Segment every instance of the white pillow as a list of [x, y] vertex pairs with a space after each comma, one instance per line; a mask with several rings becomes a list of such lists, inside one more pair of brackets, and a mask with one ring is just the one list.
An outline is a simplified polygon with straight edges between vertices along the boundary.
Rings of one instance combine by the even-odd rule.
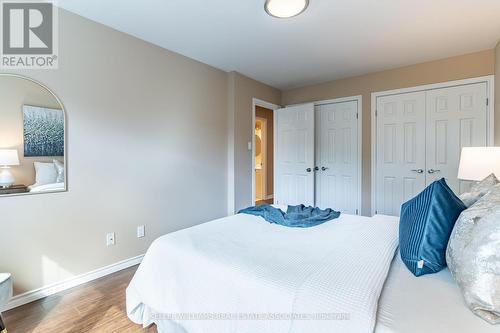
[[38, 186], [47, 184], [56, 183], [57, 177], [58, 176], [54, 163], [48, 163], [34, 162], [35, 171], [36, 175], [36, 184], [34, 184]]
[[56, 183], [64, 183], [65, 181], [65, 175], [64, 170], [65, 168], [63, 163], [57, 160], [53, 160], [54, 166], [56, 170], [57, 174]]

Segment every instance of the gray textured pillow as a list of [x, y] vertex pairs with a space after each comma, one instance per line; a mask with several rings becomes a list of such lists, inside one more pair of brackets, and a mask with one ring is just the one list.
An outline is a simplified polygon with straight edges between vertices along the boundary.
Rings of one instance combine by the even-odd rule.
[[446, 257], [448, 266], [461, 290], [467, 305], [475, 314], [492, 324], [500, 324], [500, 184], [498, 184], [472, 206], [462, 212], [456, 223], [448, 244]]
[[465, 205], [466, 207], [470, 207], [477, 201], [491, 190], [495, 185], [500, 183], [496, 176], [492, 173], [481, 181], [473, 185], [470, 189], [470, 191], [462, 194], [459, 197]]
[[54, 166], [57, 172], [57, 176], [56, 183], [61, 183], [65, 182], [64, 165], [65, 164], [57, 160], [53, 160]]

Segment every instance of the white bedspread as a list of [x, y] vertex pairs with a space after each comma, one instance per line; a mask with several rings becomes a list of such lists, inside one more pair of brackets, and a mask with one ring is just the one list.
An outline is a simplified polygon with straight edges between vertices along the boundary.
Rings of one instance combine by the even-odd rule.
[[66, 189], [65, 188], [65, 184], [66, 183], [63, 182], [59, 183], [53, 183], [41, 185], [38, 185], [34, 184], [28, 187], [31, 193], [46, 192], [57, 191]]
[[466, 306], [461, 292], [454, 280], [448, 268], [437, 273], [416, 277], [408, 270], [397, 253], [391, 267], [379, 301], [379, 306], [375, 333], [444, 333], [448, 332], [459, 333], [500, 333], [500, 326], [492, 325], [477, 316]]
[[[377, 303], [397, 245], [398, 218], [384, 217], [367, 218], [347, 215], [313, 228], [298, 229], [269, 224], [259, 217], [239, 214], [166, 235], [156, 240], [151, 246], [127, 289], [127, 311], [131, 320], [145, 326], [155, 322], [160, 332], [205, 333], [282, 333], [312, 333], [333, 332], [354, 333], [373, 332], [376, 319]], [[285, 317], [291, 314], [308, 316], [315, 313], [328, 314], [328, 320], [299, 320]], [[239, 314], [246, 316], [260, 316], [260, 320], [232, 320]], [[181, 314], [195, 316], [194, 321], [181, 318]], [[230, 320], [206, 320], [212, 316]], [[279, 315], [281, 320], [271, 320], [273, 315]]]

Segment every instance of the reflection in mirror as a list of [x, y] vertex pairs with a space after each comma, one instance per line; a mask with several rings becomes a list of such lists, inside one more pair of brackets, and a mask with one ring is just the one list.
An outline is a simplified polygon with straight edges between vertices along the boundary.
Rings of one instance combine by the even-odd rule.
[[25, 77], [7, 74], [0, 74], [0, 196], [6, 195], [40, 193], [64, 191], [67, 189], [66, 175], [65, 142], [65, 111], [60, 101], [48, 88], [37, 82]]

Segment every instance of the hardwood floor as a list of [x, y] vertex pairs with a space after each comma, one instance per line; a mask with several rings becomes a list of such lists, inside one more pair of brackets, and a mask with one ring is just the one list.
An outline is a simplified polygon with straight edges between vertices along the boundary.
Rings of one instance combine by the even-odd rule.
[[53, 333], [76, 333], [99, 332], [107, 333], [112, 332], [128, 333], [137, 332], [157, 332], [155, 326], [145, 329], [131, 322], [126, 315], [125, 306], [125, 290], [138, 266], [134, 266], [116, 273], [52, 296], [22, 306], [3, 313], [3, 317], [9, 333], [30, 333], [34, 332]]
[[273, 199], [268, 199], [266, 200], [262, 200], [256, 201], [256, 204], [255, 205], [257, 206], [265, 204], [273, 204]]

